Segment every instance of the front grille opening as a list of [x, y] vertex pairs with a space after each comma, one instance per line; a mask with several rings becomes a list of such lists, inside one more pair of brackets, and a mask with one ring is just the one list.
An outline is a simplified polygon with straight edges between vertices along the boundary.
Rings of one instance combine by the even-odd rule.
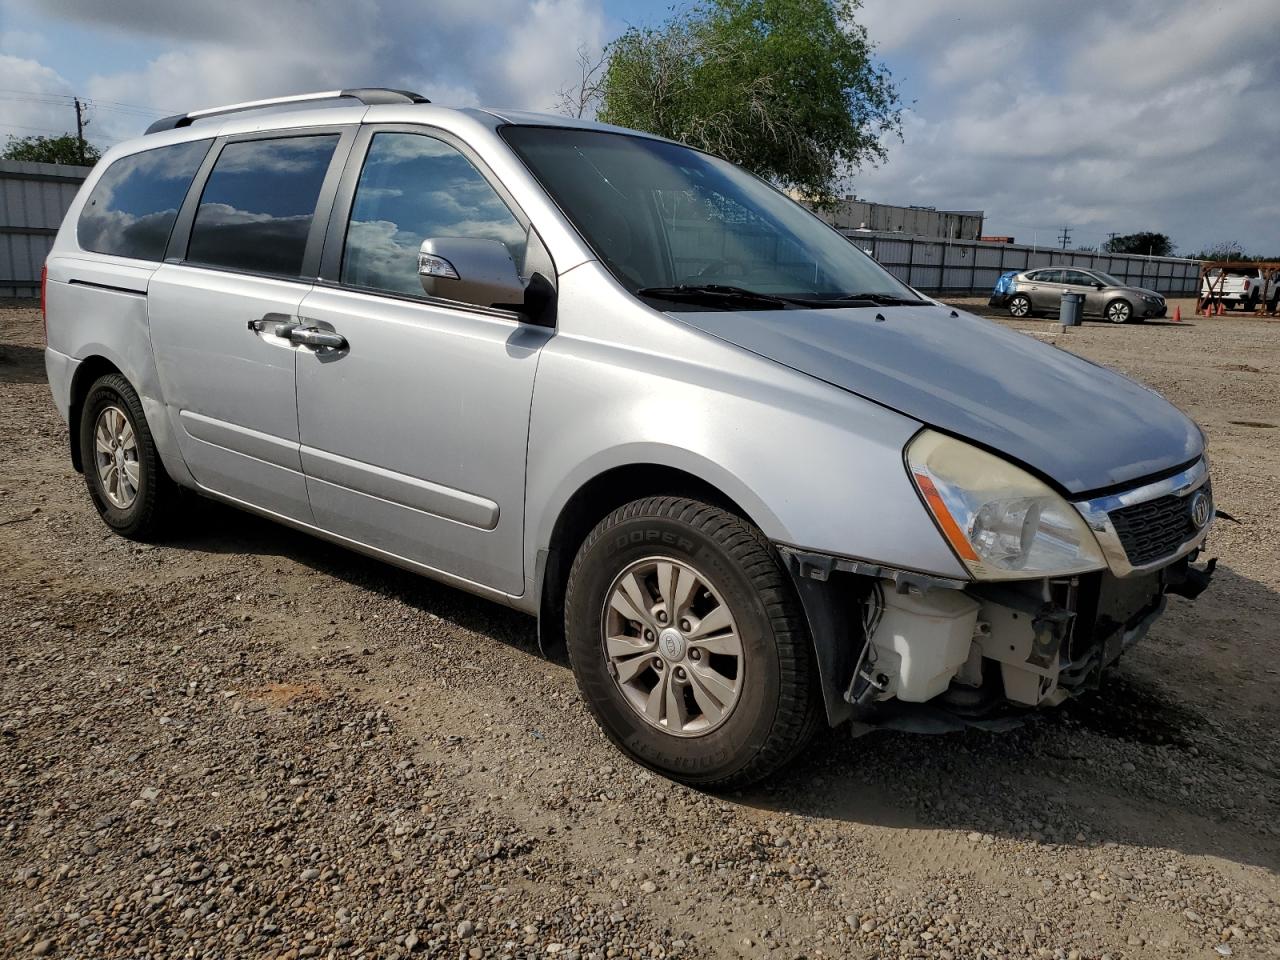
[[1198, 531], [1191, 516], [1190, 499], [1192, 495], [1182, 496], [1170, 494], [1153, 500], [1113, 510], [1109, 516], [1131, 565], [1139, 566], [1159, 560], [1172, 554]]

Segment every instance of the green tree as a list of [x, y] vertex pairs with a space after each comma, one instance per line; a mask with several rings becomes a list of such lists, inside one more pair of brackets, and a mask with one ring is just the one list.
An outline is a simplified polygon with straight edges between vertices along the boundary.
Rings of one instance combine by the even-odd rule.
[[600, 120], [651, 132], [714, 153], [821, 204], [834, 201], [840, 180], [864, 163], [884, 160], [883, 135], [900, 132], [901, 101], [888, 70], [872, 58], [874, 48], [865, 29], [853, 19], [860, 0], [704, 0], [656, 29], [629, 29], [610, 45], [598, 95]]
[[0, 159], [74, 165], [93, 165], [101, 156], [100, 151], [87, 141], [83, 143], [83, 156], [81, 142], [75, 135], [67, 133], [56, 137], [42, 136], [31, 136], [20, 138], [9, 135], [5, 148], [0, 154]]
[[1170, 256], [1176, 249], [1170, 237], [1162, 233], [1145, 231], [1127, 235], [1113, 237], [1104, 244], [1104, 250], [1109, 253], [1138, 254], [1152, 256]]

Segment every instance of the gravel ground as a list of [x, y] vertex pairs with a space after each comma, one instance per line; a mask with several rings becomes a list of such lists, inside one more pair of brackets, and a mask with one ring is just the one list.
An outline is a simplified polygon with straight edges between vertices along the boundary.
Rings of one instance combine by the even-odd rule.
[[[587, 717], [566, 666], [537, 656], [532, 620], [215, 504], [197, 504], [180, 539], [155, 548], [111, 537], [92, 511], [44, 384], [38, 311], [20, 305], [0, 310], [0, 558], [0, 956], [9, 957], [806, 957], [1073, 958], [1280, 957], [1280, 660], [1277, 656], [1280, 442], [1280, 324], [1229, 318], [1117, 328], [1091, 323], [1050, 340], [1143, 379], [1194, 414], [1211, 436], [1218, 504], [1243, 522], [1219, 525], [1212, 545], [1223, 560], [1215, 586], [1194, 605], [1181, 600], [1100, 691], [1008, 734], [826, 736], [789, 772], [758, 789], [726, 796], [703, 795], [643, 771], [612, 750]], [[1017, 325], [1042, 337], [1048, 325]]]

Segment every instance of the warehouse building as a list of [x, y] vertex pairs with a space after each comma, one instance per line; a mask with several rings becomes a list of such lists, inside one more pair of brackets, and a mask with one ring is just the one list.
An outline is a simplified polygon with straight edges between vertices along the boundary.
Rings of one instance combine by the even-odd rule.
[[821, 218], [842, 231], [862, 229], [878, 233], [897, 233], [910, 236], [957, 240], [977, 240], [983, 233], [984, 211], [945, 211], [930, 207], [889, 205], [860, 200], [849, 194], [832, 208], [814, 211]]

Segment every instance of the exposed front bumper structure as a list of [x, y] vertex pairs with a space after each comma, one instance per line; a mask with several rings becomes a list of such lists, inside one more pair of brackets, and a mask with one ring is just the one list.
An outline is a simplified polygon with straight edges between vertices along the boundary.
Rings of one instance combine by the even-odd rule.
[[779, 546], [800, 592], [815, 640], [828, 717], [833, 724], [850, 717], [869, 718], [888, 701], [923, 704], [964, 717], [987, 716], [1006, 709], [1056, 705], [1071, 695], [1097, 686], [1104, 670], [1146, 635], [1166, 607], [1168, 593], [1193, 599], [1209, 585], [1216, 561], [1196, 565], [1214, 515], [1207, 463], [1202, 459], [1170, 476], [1075, 504], [1099, 540], [1110, 569], [1076, 576], [996, 583], [953, 580]]

